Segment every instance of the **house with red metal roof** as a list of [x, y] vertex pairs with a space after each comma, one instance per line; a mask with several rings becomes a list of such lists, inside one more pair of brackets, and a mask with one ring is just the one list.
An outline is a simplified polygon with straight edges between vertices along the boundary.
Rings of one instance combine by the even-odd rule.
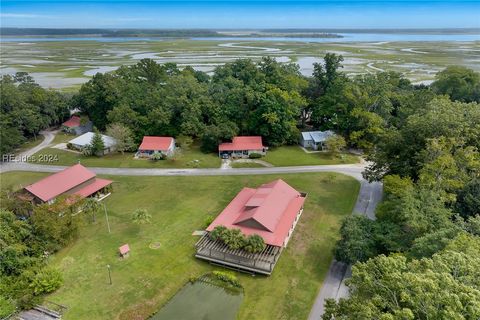
[[[258, 188], [243, 188], [227, 206], [206, 229], [207, 233], [196, 243], [197, 250], [196, 257], [215, 263], [246, 271], [267, 274], [271, 273], [282, 251], [286, 247], [298, 221], [303, 211], [306, 194], [299, 192], [282, 180], [280, 179], [262, 185]], [[211, 239], [208, 233], [218, 226], [223, 226], [229, 229], [238, 229], [246, 236], [257, 234], [262, 237], [266, 245], [265, 249], [259, 253], [248, 253], [241, 249], [231, 250], [226, 245]]]
[[109, 195], [108, 188], [113, 182], [110, 180], [98, 178], [95, 173], [89, 170], [80, 164], [72, 166], [38, 181], [24, 188], [24, 192], [31, 197], [28, 199], [34, 203], [52, 203], [60, 196], [69, 196], [81, 198], [92, 197], [96, 197], [100, 200]]
[[221, 143], [218, 148], [219, 152], [219, 156], [222, 158], [227, 158], [231, 157], [236, 158], [247, 158], [253, 153], [259, 154], [263, 156], [266, 155], [267, 148], [263, 144], [261, 136], [237, 136], [233, 138], [232, 142], [226, 143]]
[[63, 123], [62, 124], [62, 130], [67, 133], [78, 135], [80, 135], [93, 130], [93, 123], [87, 119], [86, 121], [82, 121], [81, 117], [76, 115], [72, 115], [68, 120]]
[[144, 157], [149, 158], [156, 154], [160, 154], [166, 156], [170, 156], [174, 154], [175, 150], [175, 140], [173, 137], [151, 136], [144, 136], [141, 145], [140, 145], [137, 153], [137, 157]]

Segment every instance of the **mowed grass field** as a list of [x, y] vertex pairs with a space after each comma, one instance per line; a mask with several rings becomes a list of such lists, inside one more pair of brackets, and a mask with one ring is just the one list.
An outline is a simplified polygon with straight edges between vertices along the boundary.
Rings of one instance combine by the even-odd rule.
[[[204, 153], [200, 151], [199, 145], [193, 145], [190, 149], [177, 154], [177, 156], [173, 159], [154, 161], [146, 159], [134, 159], [134, 153], [127, 152], [123, 154], [119, 153], [108, 154], [102, 157], [90, 156], [85, 156], [80, 153], [52, 148], [46, 148], [36, 153], [32, 158], [33, 162], [40, 164], [59, 165], [64, 165], [68, 166], [81, 162], [84, 166], [101, 167], [136, 168], [219, 168], [221, 161], [217, 154], [211, 153]], [[43, 161], [45, 159], [54, 159], [50, 162]]]
[[[196, 177], [138, 177], [106, 176], [114, 181], [114, 192], [104, 202], [108, 211], [111, 233], [107, 231], [106, 219], [103, 211], [98, 214], [96, 223], [83, 225], [78, 240], [54, 255], [50, 263], [63, 271], [64, 285], [47, 299], [69, 306], [63, 319], [144, 319], [165, 304], [190, 278], [218, 268], [194, 258], [194, 245], [198, 238], [192, 235], [192, 231], [203, 229], [207, 215], [217, 215], [244, 186], [255, 187], [280, 177], [298, 190], [308, 192], [305, 209], [288, 247], [283, 253], [272, 275], [268, 277], [237, 274], [246, 291], [238, 316], [239, 319], [306, 319], [332, 259], [332, 248], [337, 238], [341, 220], [351, 212], [359, 189], [359, 183], [350, 177], [329, 173], [276, 175]], [[0, 175], [2, 187], [18, 187], [33, 182], [46, 175], [41, 173], [13, 172]], [[137, 225], [131, 221], [131, 213], [138, 208], [146, 208], [152, 216], [151, 224]], [[128, 242], [131, 249], [130, 257], [123, 260], [117, 257], [118, 246]], [[113, 284], [109, 285], [107, 263], [111, 266]], [[160, 243], [159, 249], [149, 248], [152, 243]]]
[[[221, 160], [216, 153], [202, 153], [198, 142], [189, 147], [189, 149], [177, 153], [177, 156], [172, 159], [153, 161], [146, 159], [134, 159], [134, 153], [127, 152], [123, 154], [119, 153], [108, 154], [102, 157], [90, 156], [85, 156], [80, 153], [50, 147], [39, 151], [31, 158], [31, 162], [39, 164], [60, 165], [70, 166], [79, 162], [86, 166], [97, 167], [140, 168], [218, 168], [221, 164]], [[343, 154], [338, 157], [334, 157], [328, 153], [307, 153], [298, 146], [294, 145], [292, 146], [284, 146], [270, 149], [265, 157], [259, 159], [270, 163], [275, 166], [329, 165], [334, 164], [346, 164], [359, 162], [359, 158], [351, 154]], [[74, 138], [74, 136], [58, 132], [51, 146], [61, 143], [65, 143]], [[262, 167], [262, 165], [253, 163], [233, 163], [232, 168], [249, 168]], [[22, 149], [29, 149], [26, 147], [32, 147], [30, 141], [26, 146], [22, 146]], [[44, 161], [48, 159], [53, 161]]]
[[323, 165], [344, 164], [359, 163], [359, 157], [351, 154], [342, 154], [338, 157], [334, 157], [329, 153], [320, 152], [308, 153], [303, 150], [298, 146], [284, 146], [277, 148], [273, 148], [268, 151], [266, 156], [261, 159], [275, 166], [292, 166], [315, 165]]

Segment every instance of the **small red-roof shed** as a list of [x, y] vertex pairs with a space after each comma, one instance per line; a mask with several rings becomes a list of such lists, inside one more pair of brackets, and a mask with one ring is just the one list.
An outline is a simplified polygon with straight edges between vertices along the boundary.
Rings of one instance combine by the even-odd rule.
[[129, 245], [127, 244], [125, 244], [119, 247], [119, 252], [122, 257], [128, 255], [130, 251]]
[[62, 126], [68, 127], [70, 128], [79, 127], [81, 122], [81, 118], [78, 116], [74, 116], [76, 115], [72, 116], [71, 117], [71, 118], [63, 123]]
[[165, 152], [171, 148], [175, 140], [171, 137], [151, 136], [144, 136], [141, 144], [139, 148], [140, 151], [163, 151]]

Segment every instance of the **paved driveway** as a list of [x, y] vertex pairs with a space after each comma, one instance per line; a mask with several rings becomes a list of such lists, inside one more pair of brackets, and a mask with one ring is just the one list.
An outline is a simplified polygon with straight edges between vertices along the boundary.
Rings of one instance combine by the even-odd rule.
[[16, 158], [25, 159], [29, 157], [30, 157], [39, 151], [45, 148], [51, 144], [54, 139], [56, 134], [59, 131], [40, 131], [40, 135], [44, 136], [44, 140], [38, 145], [32, 148], [21, 153]]

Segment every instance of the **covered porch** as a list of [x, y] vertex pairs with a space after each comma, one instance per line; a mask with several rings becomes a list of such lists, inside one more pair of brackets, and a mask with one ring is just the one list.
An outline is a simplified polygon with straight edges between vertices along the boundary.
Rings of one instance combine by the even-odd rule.
[[279, 258], [282, 251], [282, 247], [267, 245], [264, 250], [258, 253], [250, 253], [241, 249], [232, 250], [225, 244], [223, 242], [211, 240], [207, 232], [195, 245], [196, 249], [195, 257], [217, 264], [220, 264], [233, 269], [238, 269], [242, 271], [267, 275], [271, 274]]

